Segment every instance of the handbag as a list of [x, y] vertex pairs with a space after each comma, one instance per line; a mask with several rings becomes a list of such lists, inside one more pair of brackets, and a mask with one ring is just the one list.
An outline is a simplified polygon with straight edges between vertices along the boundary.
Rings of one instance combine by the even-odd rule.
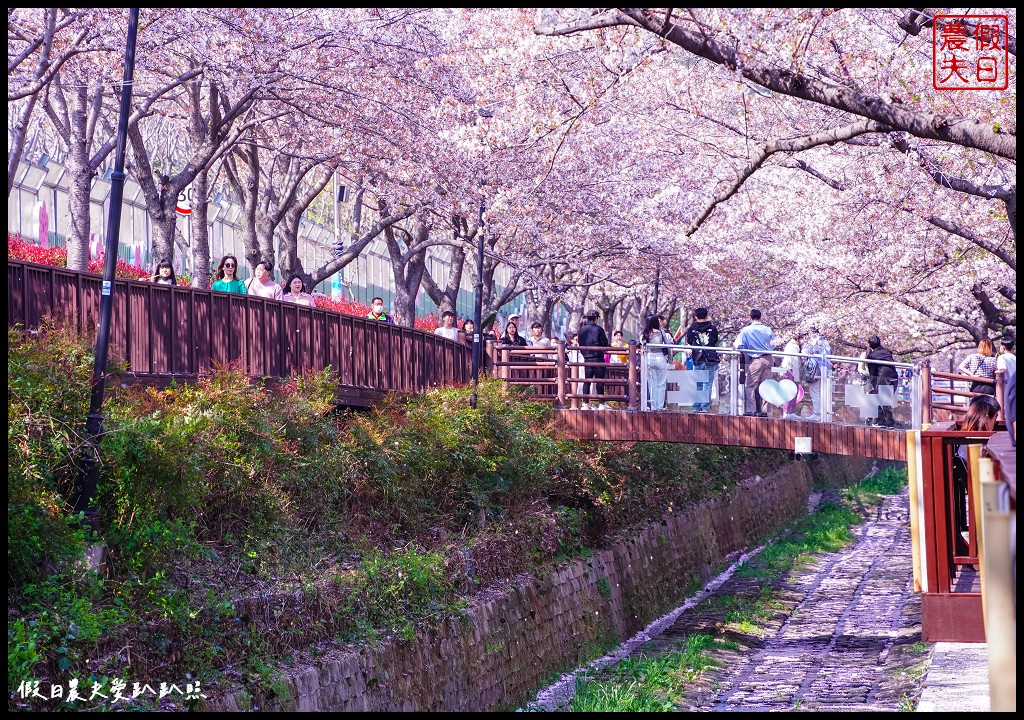
[[816, 382], [820, 377], [820, 367], [817, 358], [805, 358], [802, 370], [802, 379], [807, 382]]

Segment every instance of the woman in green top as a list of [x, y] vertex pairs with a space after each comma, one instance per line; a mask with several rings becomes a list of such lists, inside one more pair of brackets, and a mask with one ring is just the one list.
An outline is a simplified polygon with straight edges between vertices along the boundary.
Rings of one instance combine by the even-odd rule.
[[236, 278], [236, 274], [238, 262], [234, 255], [225, 255], [220, 262], [215, 274], [215, 279], [212, 285], [212, 290], [231, 293], [247, 294], [242, 280]]

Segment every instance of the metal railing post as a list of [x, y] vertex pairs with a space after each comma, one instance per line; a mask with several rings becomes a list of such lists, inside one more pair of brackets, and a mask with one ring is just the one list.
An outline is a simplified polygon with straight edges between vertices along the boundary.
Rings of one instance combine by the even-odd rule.
[[640, 366], [640, 409], [644, 411], [649, 410], [648, 385], [648, 372], [646, 360], [646, 353], [649, 351], [644, 346], [639, 354]]
[[738, 353], [734, 353], [730, 355], [730, 390], [729, 413], [732, 417], [740, 415], [739, 406], [739, 361], [740, 357]]
[[638, 346], [637, 341], [632, 341], [628, 343], [627, 395], [628, 399], [627, 408], [631, 411], [636, 411], [638, 408], [638, 381], [639, 381], [637, 364], [639, 359]]
[[911, 380], [911, 399], [912, 419], [911, 421], [912, 429], [917, 430], [921, 430], [923, 421], [922, 412], [922, 374], [920, 368], [914, 368], [913, 374]]
[[822, 368], [821, 385], [822, 401], [822, 422], [831, 422], [833, 413], [833, 401], [834, 383], [831, 365], [831, 361], [826, 361]]
[[928, 426], [932, 424], [932, 413], [931, 402], [932, 400], [930, 359], [924, 359], [921, 365], [921, 417], [922, 427]]

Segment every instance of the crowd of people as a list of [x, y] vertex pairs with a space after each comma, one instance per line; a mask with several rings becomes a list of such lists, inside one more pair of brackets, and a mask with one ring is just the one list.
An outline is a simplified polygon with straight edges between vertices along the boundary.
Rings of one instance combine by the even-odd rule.
[[[743, 414], [767, 418], [768, 406], [760, 391], [762, 384], [777, 377], [791, 381], [797, 392], [779, 405], [779, 416], [789, 419], [821, 420], [823, 412], [822, 389], [824, 375], [839, 369], [829, 358], [834, 350], [816, 325], [797, 329], [788, 337], [781, 352], [776, 349], [783, 341], [763, 320], [759, 309], [750, 309], [749, 323], [740, 330], [730, 346], [740, 352], [740, 384], [744, 387]], [[640, 355], [647, 371], [647, 404], [650, 410], [663, 410], [667, 403], [667, 373], [674, 365], [672, 358], [680, 356], [672, 345], [689, 345], [684, 368], [704, 372], [696, 382], [697, 399], [692, 405], [693, 412], [711, 412], [712, 392], [722, 361], [719, 329], [705, 307], [695, 308], [691, 322], [670, 336], [665, 315], [653, 315], [647, 318], [640, 338], [644, 351]], [[609, 364], [626, 364], [629, 352], [611, 352], [628, 346], [621, 330], [615, 330], [610, 341], [595, 309], [585, 314], [578, 332], [566, 334], [569, 363], [581, 365], [583, 409], [608, 409], [603, 384]], [[905, 377], [891, 349], [885, 346], [878, 335], [869, 336], [859, 364], [867, 399], [866, 423], [891, 428], [898, 426], [894, 414], [897, 386]], [[1004, 370], [1008, 382], [1015, 371], [1014, 340], [1009, 334], [1002, 339], [1001, 350], [996, 356], [991, 340], [983, 340], [976, 351], [961, 363], [960, 372], [975, 377], [969, 390], [994, 396], [995, 371]], [[518, 315], [511, 315], [503, 333], [494, 335], [497, 343], [509, 346], [552, 346], [539, 323], [533, 323], [528, 337], [518, 334]], [[804, 396], [809, 399], [809, 413], [801, 415], [796, 412]]]
[[[822, 417], [822, 380], [827, 370], [834, 369], [828, 357], [833, 350], [816, 325], [792, 332], [780, 354], [775, 348], [781, 341], [756, 308], [749, 311], [750, 322], [739, 331], [731, 346], [740, 353], [744, 415], [768, 417], [767, 403], [758, 390], [777, 373], [799, 390], [779, 405], [782, 418], [798, 418], [797, 405], [805, 395], [809, 397], [810, 412], [805, 419], [817, 420]], [[689, 345], [685, 368], [702, 372], [696, 388], [699, 399], [691, 405], [694, 412], [710, 412], [712, 393], [722, 361], [719, 329], [704, 306], [694, 310], [691, 322], [671, 336], [664, 314], [648, 316], [640, 338], [645, 351], [641, 354], [647, 370], [647, 406], [655, 411], [666, 407], [668, 370], [673, 367], [674, 345]], [[585, 313], [578, 332], [566, 334], [569, 362], [581, 368], [583, 408], [608, 410], [604, 388], [608, 365], [626, 364], [630, 355], [621, 330], [615, 329], [610, 340], [596, 309]], [[299, 273], [292, 274], [283, 286], [274, 280], [272, 262], [258, 261], [253, 276], [244, 282], [238, 278], [239, 262], [230, 254], [220, 258], [210, 289], [223, 292], [245, 294], [313, 307], [316, 302]], [[868, 339], [861, 366], [878, 417], [868, 420], [882, 427], [894, 427], [893, 398], [900, 378], [892, 351], [875, 334]], [[1008, 334], [1002, 338], [998, 352], [990, 339], [984, 337], [958, 367], [958, 373], [971, 377], [970, 392], [994, 396], [996, 371], [1002, 371], [1015, 400], [1015, 371], [1014, 338]], [[503, 328], [490, 327], [495, 344], [511, 347], [553, 348], [554, 342], [544, 335], [542, 323], [533, 321], [526, 336], [519, 332], [520, 315], [512, 313]], [[458, 342], [460, 330], [454, 312], [444, 311], [435, 334]], [[367, 319], [394, 324], [395, 318], [386, 311], [382, 297], [373, 297]], [[151, 279], [154, 283], [177, 284], [173, 268], [169, 261], [161, 261]], [[473, 344], [474, 323], [466, 318], [461, 329], [466, 344]], [[550, 358], [549, 351], [535, 353], [536, 358]]]

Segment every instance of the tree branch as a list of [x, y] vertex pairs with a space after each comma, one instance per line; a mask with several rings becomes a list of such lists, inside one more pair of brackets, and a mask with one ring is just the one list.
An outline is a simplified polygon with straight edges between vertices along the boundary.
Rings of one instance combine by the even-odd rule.
[[719, 44], [704, 33], [674, 23], [665, 34], [661, 32], [662, 19], [658, 10], [646, 8], [628, 8], [621, 12], [614, 10], [583, 20], [561, 25], [536, 25], [535, 32], [545, 35], [564, 35], [598, 27], [617, 25], [636, 26], [660, 36], [689, 52], [731, 70], [738, 71], [741, 76], [770, 90], [870, 119], [917, 136], [978, 149], [1011, 159], [1016, 158], [1016, 140], [1012, 134], [995, 130], [988, 124], [972, 118], [945, 116], [890, 103], [881, 97], [861, 93], [853, 89], [833, 86], [811, 77], [785, 69], [774, 68], [741, 59], [736, 49]]
[[821, 145], [845, 141], [853, 137], [867, 133], [889, 131], [888, 127], [871, 120], [863, 120], [844, 127], [795, 138], [777, 139], [763, 145], [755, 156], [730, 185], [710, 199], [685, 231], [685, 236], [691, 236], [711, 214], [716, 206], [734, 195], [751, 175], [758, 170], [771, 155], [778, 152], [797, 152]]

